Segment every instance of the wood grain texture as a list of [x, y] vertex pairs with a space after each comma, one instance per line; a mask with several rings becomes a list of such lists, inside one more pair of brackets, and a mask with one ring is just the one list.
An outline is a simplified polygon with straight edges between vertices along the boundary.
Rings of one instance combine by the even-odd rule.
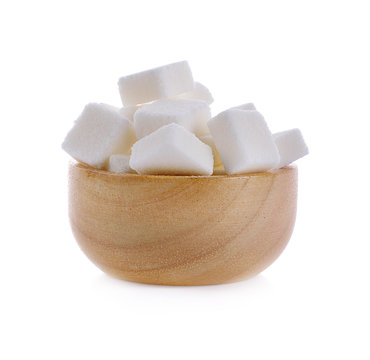
[[234, 176], [193, 177], [187, 176], [163, 176], [127, 174], [117, 174], [95, 169], [79, 163], [71, 163], [69, 173], [69, 212], [72, 229], [78, 244], [91, 261], [105, 272], [122, 279], [144, 283], [170, 285], [202, 285], [226, 283], [250, 277], [262, 271], [280, 255], [290, 238], [295, 222], [297, 195], [297, 167], [291, 166], [271, 172]]

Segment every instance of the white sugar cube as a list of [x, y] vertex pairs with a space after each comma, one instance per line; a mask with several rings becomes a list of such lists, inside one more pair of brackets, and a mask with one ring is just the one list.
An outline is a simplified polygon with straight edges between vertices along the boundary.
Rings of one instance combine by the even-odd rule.
[[247, 103], [237, 106], [231, 108], [231, 109], [248, 110], [256, 110], [256, 108], [254, 104], [252, 103]]
[[279, 154], [271, 133], [262, 115], [256, 111], [247, 111], [236, 109], [230, 109], [221, 113], [209, 121], [208, 125], [220, 155], [226, 171], [229, 174], [241, 174], [253, 172], [261, 172], [269, 170], [273, 168], [278, 164], [280, 159]]
[[128, 106], [140, 104], [171, 97], [193, 90], [194, 86], [194, 82], [190, 68], [186, 61], [181, 61], [130, 75], [120, 78], [118, 84], [122, 102], [124, 106]]
[[209, 104], [213, 103], [214, 100], [208, 88], [202, 84], [198, 82], [194, 82], [194, 89], [188, 92], [179, 95], [175, 98], [192, 99], [205, 101], [208, 105]]
[[108, 170], [112, 172], [121, 173], [134, 173], [134, 172], [130, 167], [129, 165], [130, 155], [124, 154], [114, 154], [110, 156], [109, 161]]
[[102, 168], [108, 160], [109, 156], [115, 153], [124, 153], [129, 152], [130, 148], [136, 139], [135, 138], [134, 130], [130, 122], [121, 115], [115, 110], [104, 104], [91, 103], [86, 106], [72, 128], [67, 135], [62, 145], [64, 150], [77, 160], [97, 168]]
[[185, 99], [167, 99], [154, 102], [141, 108], [135, 112], [134, 119], [134, 126], [137, 138], [139, 139], [147, 135], [165, 125], [172, 123], [176, 123], [184, 127], [198, 136], [201, 136], [208, 133], [207, 121], [211, 118], [210, 108], [204, 101]]
[[280, 132], [273, 134], [273, 138], [277, 146], [280, 156], [280, 161], [276, 168], [281, 168], [306, 155], [309, 153], [308, 148], [304, 140], [300, 130], [298, 128]]
[[222, 161], [219, 153], [217, 149], [213, 139], [211, 135], [209, 134], [199, 137], [200, 140], [211, 147], [213, 153], [214, 161], [214, 167], [218, 167], [218, 166], [222, 165]]
[[198, 139], [194, 134], [190, 132], [180, 125], [174, 123], [162, 127], [149, 135], [137, 141], [133, 146], [129, 166], [140, 174], [184, 175], [211, 175], [213, 171], [213, 157], [211, 148]]

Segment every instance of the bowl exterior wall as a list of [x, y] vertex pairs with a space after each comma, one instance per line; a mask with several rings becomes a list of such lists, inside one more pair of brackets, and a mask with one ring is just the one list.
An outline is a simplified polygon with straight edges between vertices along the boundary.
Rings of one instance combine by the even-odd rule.
[[130, 174], [116, 174], [94, 169], [82, 164], [72, 163], [69, 172], [69, 213], [72, 230], [81, 249], [100, 269], [118, 278], [142, 283], [172, 285], [205, 285], [226, 283], [250, 277], [262, 271], [278, 257], [288, 242], [294, 227], [297, 201], [297, 168], [290, 166], [271, 172], [240, 176], [191, 177], [177, 176], [145, 176]]

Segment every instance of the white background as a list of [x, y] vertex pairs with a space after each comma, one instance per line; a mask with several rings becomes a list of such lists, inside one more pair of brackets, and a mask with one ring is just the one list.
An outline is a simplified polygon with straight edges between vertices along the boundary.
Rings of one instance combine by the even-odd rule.
[[[1, 217], [0, 250], [0, 359], [13, 359], [370, 359], [370, 319], [369, 144], [370, 96], [369, 1], [215, 1], [36, 1], [4, 1], [0, 2], [0, 60], [1, 180], [0, 195]], [[120, 105], [116, 79], [123, 75], [183, 59], [189, 60], [195, 78], [208, 86], [214, 95], [213, 113], [252, 100], [265, 117], [273, 132], [295, 127], [302, 130], [311, 151], [309, 156], [299, 161], [299, 207], [295, 231], [285, 252], [270, 268], [251, 280], [227, 285], [204, 287], [159, 287], [124, 282], [108, 277], [90, 263], [78, 247], [70, 231], [67, 214], [67, 155], [59, 148], [63, 138], [86, 103], [96, 101]]]

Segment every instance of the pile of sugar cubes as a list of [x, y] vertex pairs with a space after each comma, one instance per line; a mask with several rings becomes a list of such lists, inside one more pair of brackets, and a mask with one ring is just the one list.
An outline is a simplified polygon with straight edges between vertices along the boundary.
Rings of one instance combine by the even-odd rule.
[[119, 108], [101, 103], [91, 103], [86, 106], [62, 144], [64, 150], [77, 160], [93, 167], [119, 173], [155, 174], [162, 175], [200, 175], [204, 176], [228, 174], [242, 174], [267, 171], [277, 169], [287, 165], [309, 153], [299, 128], [272, 134], [263, 117], [256, 109], [254, 105], [250, 103], [228, 109], [212, 118], [209, 105], [214, 101], [210, 92], [202, 83], [194, 82], [190, 68], [186, 60], [120, 78], [118, 84], [123, 107]]

